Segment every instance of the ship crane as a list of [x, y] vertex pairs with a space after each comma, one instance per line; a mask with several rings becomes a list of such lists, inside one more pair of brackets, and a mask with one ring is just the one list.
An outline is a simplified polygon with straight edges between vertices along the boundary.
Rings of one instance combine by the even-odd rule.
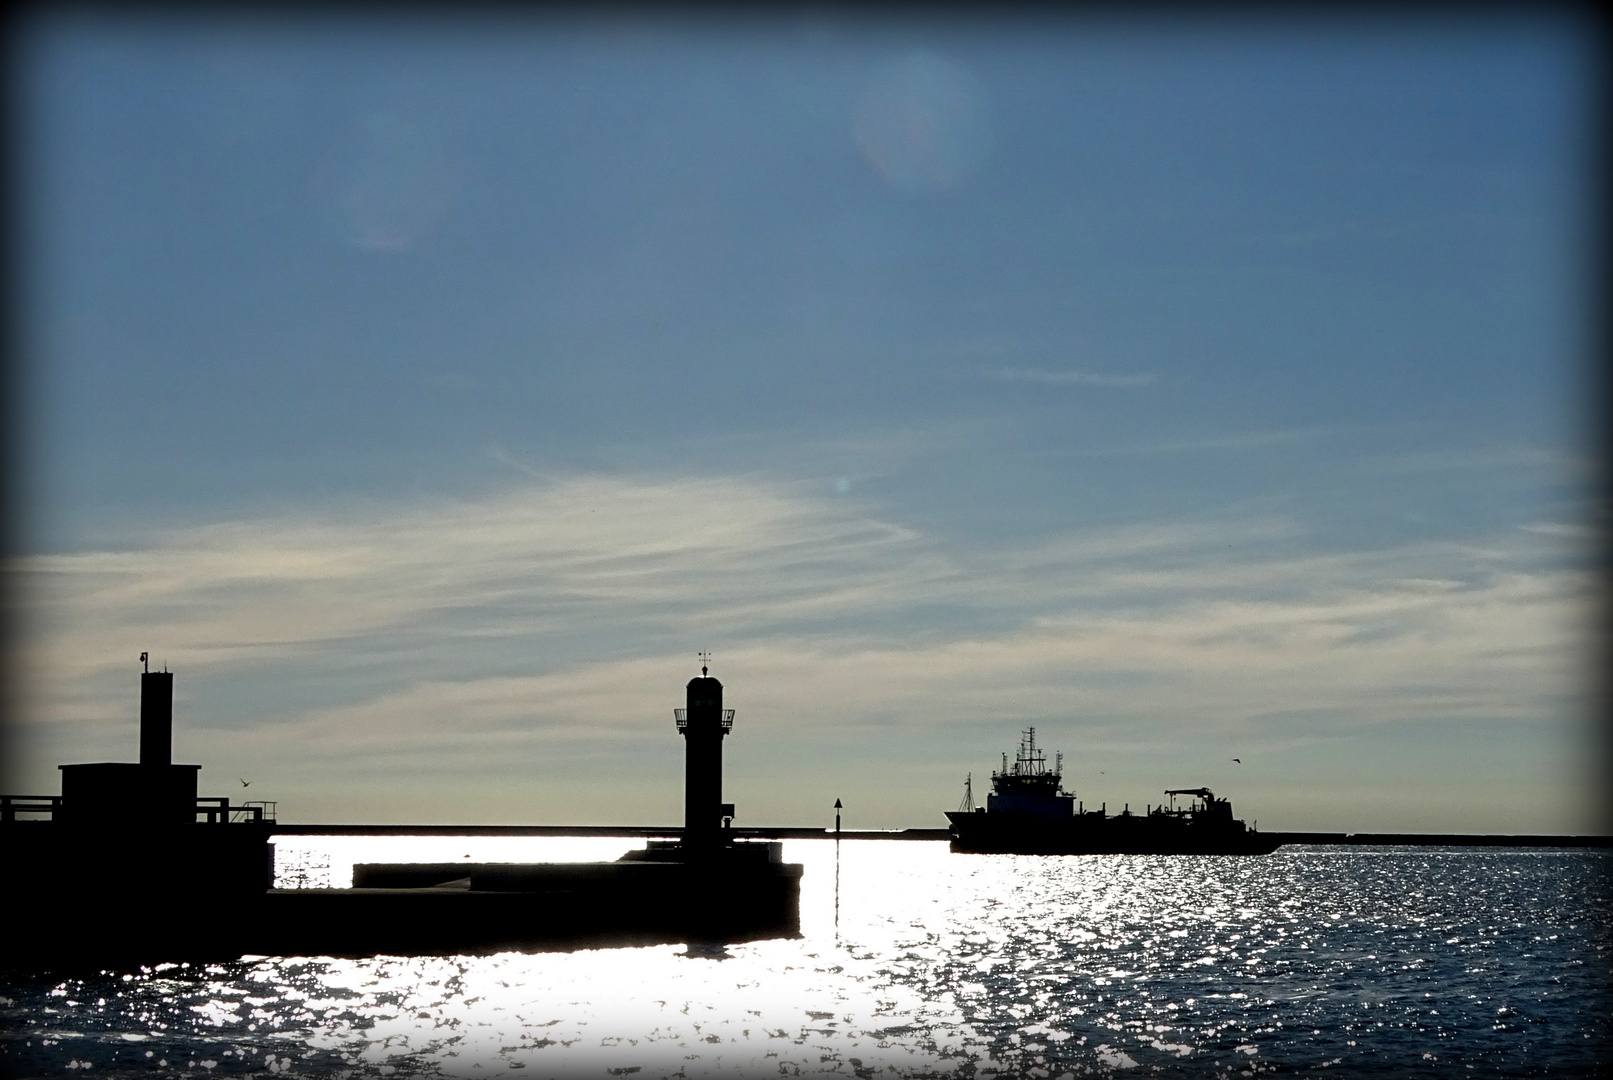
[[1174, 812], [1175, 806], [1174, 799], [1178, 794], [1202, 799], [1206, 810], [1216, 801], [1212, 792], [1207, 788], [1201, 787], [1190, 789], [1166, 789], [1165, 794], [1171, 799], [1171, 807]]

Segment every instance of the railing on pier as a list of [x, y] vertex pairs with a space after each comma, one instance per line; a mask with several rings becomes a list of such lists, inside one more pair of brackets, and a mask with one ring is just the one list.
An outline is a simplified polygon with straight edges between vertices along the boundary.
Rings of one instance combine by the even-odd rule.
[[233, 820], [250, 820], [255, 823], [276, 823], [277, 801], [267, 800], [256, 800], [247, 802], [231, 811], [244, 815]]
[[252, 801], [232, 806], [228, 797], [197, 797], [196, 815], [206, 815], [207, 823], [212, 824], [235, 822], [274, 823], [277, 806], [276, 801]]
[[[235, 822], [260, 824], [276, 822], [277, 801], [261, 800], [232, 805], [227, 797], [197, 797], [194, 814], [206, 817], [207, 823], [216, 824]], [[0, 796], [0, 822], [16, 822], [21, 814], [30, 817], [41, 815], [52, 821], [59, 820], [63, 801], [61, 796]]]
[[[725, 732], [732, 730], [735, 713], [735, 709], [723, 709], [721, 713], [721, 729]], [[677, 730], [683, 732], [688, 729], [687, 708], [674, 708]]]
[[62, 800], [60, 796], [0, 796], [0, 822], [15, 822], [18, 814], [44, 814], [53, 819], [60, 809]]

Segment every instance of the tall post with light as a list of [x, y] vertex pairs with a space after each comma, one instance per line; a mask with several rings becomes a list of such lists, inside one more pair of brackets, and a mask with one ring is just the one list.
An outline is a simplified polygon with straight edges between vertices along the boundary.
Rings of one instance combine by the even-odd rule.
[[[173, 693], [173, 674], [167, 671], [153, 672], [149, 670], [149, 653], [141, 652], [141, 660], [145, 668], [141, 677], [141, 695], [139, 765], [167, 769], [172, 763]], [[194, 813], [188, 815], [187, 820], [194, 820]]]
[[686, 693], [686, 708], [675, 711], [678, 729], [686, 738], [685, 816], [683, 843], [688, 852], [711, 852], [721, 847], [724, 835], [723, 818], [733, 816], [732, 808], [722, 803], [722, 740], [732, 726], [734, 711], [722, 708], [722, 682], [708, 675], [709, 654], [702, 653], [702, 676], [689, 680]]

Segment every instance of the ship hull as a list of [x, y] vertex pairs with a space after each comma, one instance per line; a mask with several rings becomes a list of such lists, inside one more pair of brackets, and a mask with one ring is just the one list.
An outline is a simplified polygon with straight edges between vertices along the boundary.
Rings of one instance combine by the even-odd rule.
[[1197, 822], [1165, 817], [1098, 817], [1087, 815], [1057, 821], [1010, 813], [948, 812], [952, 833], [951, 850], [960, 853], [1061, 855], [1128, 854], [1189, 855], [1258, 855], [1271, 853], [1281, 844], [1278, 839], [1249, 830], [1239, 822]]

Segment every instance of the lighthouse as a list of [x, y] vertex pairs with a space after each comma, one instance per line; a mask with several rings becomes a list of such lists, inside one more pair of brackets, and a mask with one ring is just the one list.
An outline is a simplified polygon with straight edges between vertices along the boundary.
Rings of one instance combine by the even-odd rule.
[[689, 680], [686, 689], [686, 708], [675, 710], [677, 727], [686, 740], [684, 849], [690, 852], [709, 852], [723, 846], [725, 819], [731, 820], [734, 813], [732, 805], [722, 803], [722, 740], [732, 727], [735, 710], [723, 708], [723, 686], [719, 680], [709, 676], [708, 664], [702, 663], [701, 676]]

